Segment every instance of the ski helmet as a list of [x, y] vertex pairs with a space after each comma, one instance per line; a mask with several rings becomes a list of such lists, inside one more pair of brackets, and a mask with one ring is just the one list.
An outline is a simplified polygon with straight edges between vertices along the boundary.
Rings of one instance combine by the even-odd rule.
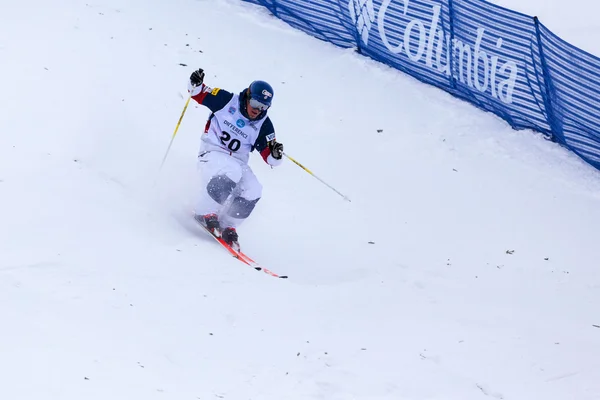
[[271, 85], [264, 81], [256, 80], [251, 83], [248, 88], [247, 88], [240, 93], [240, 111], [246, 118], [251, 119], [247, 112], [247, 104], [250, 103], [250, 106], [256, 109], [260, 109], [261, 113], [255, 118], [252, 120], [258, 120], [263, 118], [266, 114], [269, 107], [271, 106], [274, 92]]
[[274, 92], [272, 86], [266, 82], [260, 80], [256, 80], [251, 83], [248, 89], [249, 100], [255, 100], [257, 107], [253, 108], [259, 108], [264, 111], [270, 107], [272, 102]]

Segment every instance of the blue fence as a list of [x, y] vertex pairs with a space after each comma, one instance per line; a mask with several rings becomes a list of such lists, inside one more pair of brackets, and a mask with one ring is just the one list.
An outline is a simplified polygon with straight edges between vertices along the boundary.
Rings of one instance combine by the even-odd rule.
[[481, 0], [244, 0], [266, 7], [270, 12], [290, 25], [325, 41], [347, 48], [354, 47], [362, 54], [400, 70], [426, 83], [434, 85], [504, 119], [515, 129], [534, 129], [570, 149], [596, 168], [600, 167], [600, 59], [567, 43], [555, 35], [537, 19]]

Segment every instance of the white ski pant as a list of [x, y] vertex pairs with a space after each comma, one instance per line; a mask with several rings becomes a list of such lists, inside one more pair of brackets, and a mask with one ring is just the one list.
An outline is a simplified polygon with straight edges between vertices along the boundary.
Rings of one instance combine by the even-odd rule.
[[197, 165], [200, 177], [200, 188], [195, 207], [195, 213], [201, 215], [212, 213], [218, 214], [222, 228], [239, 226], [252, 212], [262, 193], [262, 186], [248, 165], [226, 153], [215, 151], [210, 151], [199, 154]]

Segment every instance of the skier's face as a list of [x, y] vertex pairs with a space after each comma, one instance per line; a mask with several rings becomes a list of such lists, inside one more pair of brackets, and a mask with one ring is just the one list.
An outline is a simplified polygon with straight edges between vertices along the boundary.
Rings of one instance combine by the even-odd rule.
[[260, 115], [261, 111], [260, 109], [256, 109], [250, 106], [250, 103], [248, 99], [247, 102], [246, 106], [247, 112], [251, 119], [255, 119], [256, 118]]

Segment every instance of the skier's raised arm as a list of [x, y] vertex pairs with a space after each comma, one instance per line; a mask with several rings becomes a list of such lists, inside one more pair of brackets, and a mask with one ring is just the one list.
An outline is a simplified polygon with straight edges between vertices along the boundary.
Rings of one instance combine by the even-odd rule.
[[203, 69], [198, 69], [191, 74], [188, 84], [188, 90], [196, 102], [207, 107], [213, 112], [215, 112], [223, 108], [232, 98], [233, 94], [225, 90], [218, 88], [212, 88], [204, 84], [203, 80], [205, 75]]

